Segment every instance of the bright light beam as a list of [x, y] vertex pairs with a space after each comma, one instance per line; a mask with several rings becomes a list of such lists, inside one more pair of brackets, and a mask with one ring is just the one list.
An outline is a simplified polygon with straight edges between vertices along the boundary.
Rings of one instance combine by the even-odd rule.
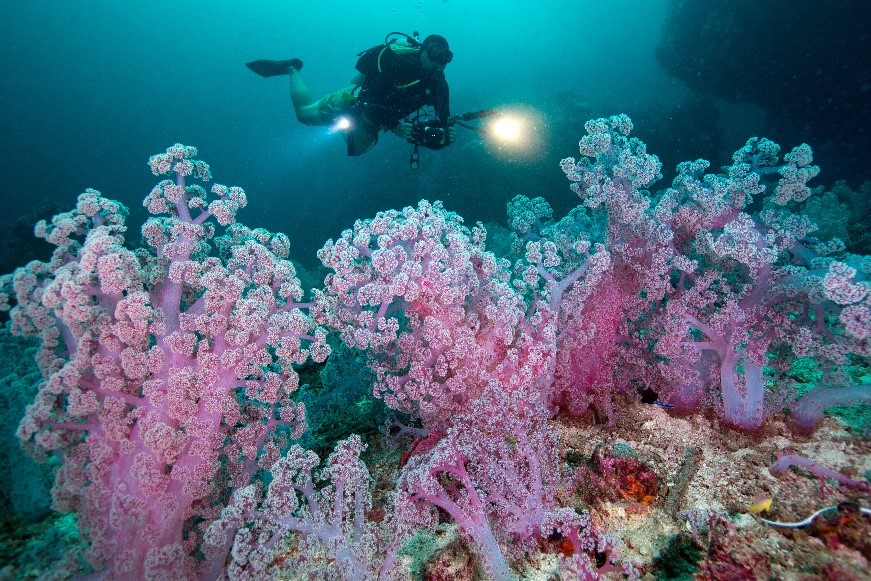
[[547, 121], [541, 113], [529, 107], [514, 105], [506, 105], [499, 108], [499, 115], [488, 122], [486, 126], [487, 138], [485, 142], [491, 153], [508, 161], [522, 163], [533, 162], [539, 159], [547, 150]]
[[494, 136], [501, 141], [511, 143], [517, 143], [522, 137], [522, 123], [515, 117], [507, 116], [503, 116], [493, 122], [491, 129]]
[[329, 131], [331, 134], [350, 130], [352, 125], [351, 119], [345, 116], [341, 116], [334, 122]]

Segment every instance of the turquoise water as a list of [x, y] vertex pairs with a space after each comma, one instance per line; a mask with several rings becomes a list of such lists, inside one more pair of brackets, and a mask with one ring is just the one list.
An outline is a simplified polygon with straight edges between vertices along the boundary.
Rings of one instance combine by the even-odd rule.
[[[239, 217], [245, 224], [283, 231], [291, 237], [295, 259], [312, 265], [316, 248], [358, 219], [384, 209], [413, 204], [422, 197], [442, 199], [469, 221], [504, 221], [505, 203], [518, 193], [539, 195], [546, 188], [554, 192], [552, 203], [567, 209], [575, 202], [556, 163], [575, 152], [585, 119], [680, 101], [685, 90], [656, 64], [654, 49], [667, 12], [665, 2], [474, 1], [469, 0], [268, 2], [247, 3], [214, 1], [127, 3], [88, 0], [80, 3], [5, 1], [0, 27], [0, 67], [4, 89], [0, 95], [0, 154], [7, 164], [1, 191], [3, 202], [21, 212], [45, 202], [55, 202], [65, 211], [87, 186], [129, 205], [135, 213], [154, 181], [145, 164], [149, 156], [176, 142], [194, 145], [212, 166], [217, 181], [246, 188], [251, 204]], [[454, 113], [519, 104], [547, 114], [538, 126], [548, 149], [536, 160], [507, 161], [482, 151], [477, 134], [462, 130], [457, 147], [441, 152], [424, 151], [418, 173], [407, 168], [412, 146], [391, 135], [383, 135], [377, 148], [361, 159], [347, 159], [343, 140], [324, 129], [298, 125], [290, 106], [286, 77], [263, 79], [252, 74], [243, 63], [258, 58], [302, 58], [306, 82], [316, 95], [340, 89], [353, 77], [357, 53], [383, 41], [389, 31], [444, 35], [456, 56], [446, 71]], [[570, 125], [559, 110], [571, 104], [584, 110]]]

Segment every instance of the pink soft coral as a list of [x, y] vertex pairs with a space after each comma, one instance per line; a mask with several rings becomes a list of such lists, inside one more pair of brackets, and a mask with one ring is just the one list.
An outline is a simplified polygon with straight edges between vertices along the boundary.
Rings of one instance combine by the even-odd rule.
[[[233, 225], [236, 210], [246, 204], [243, 190], [214, 185], [212, 201], [201, 186], [185, 184], [190, 178], [209, 179], [208, 165], [192, 159], [195, 149], [177, 145], [150, 160], [155, 173], [175, 173], [176, 181], [161, 181], [144, 202], [151, 211], [170, 215], [149, 220], [142, 229], [150, 248], [132, 251], [123, 246], [126, 209], [91, 190], [81, 195], [76, 209], [37, 226], [37, 233], [58, 247], [50, 264], [33, 263], [17, 271], [11, 285], [17, 305], [12, 312], [14, 330], [42, 338], [39, 360], [45, 381], [18, 430], [23, 444], [36, 455], [57, 454], [64, 459], [53, 490], [56, 509], [77, 512], [91, 541], [89, 557], [94, 567], [113, 578], [143, 577], [188, 578], [197, 571], [214, 573], [222, 568], [225, 552], [212, 550], [199, 557], [201, 527], [219, 514], [226, 488], [246, 485], [259, 465], [270, 466], [279, 455], [278, 425], [297, 435], [305, 428], [304, 409], [286, 399], [299, 383], [292, 364], [327, 357], [325, 335], [306, 314], [294, 268], [286, 258], [286, 238]], [[207, 250], [216, 230], [211, 218], [231, 227], [221, 243], [226, 259], [210, 257]]]

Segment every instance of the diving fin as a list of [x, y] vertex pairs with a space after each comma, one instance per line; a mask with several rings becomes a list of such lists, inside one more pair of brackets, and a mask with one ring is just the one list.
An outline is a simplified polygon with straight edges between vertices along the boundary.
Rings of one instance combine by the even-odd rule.
[[303, 64], [300, 59], [293, 58], [286, 60], [271, 60], [261, 59], [245, 63], [248, 68], [260, 76], [268, 78], [269, 77], [285, 75], [289, 74], [291, 68], [298, 70], [302, 69]]

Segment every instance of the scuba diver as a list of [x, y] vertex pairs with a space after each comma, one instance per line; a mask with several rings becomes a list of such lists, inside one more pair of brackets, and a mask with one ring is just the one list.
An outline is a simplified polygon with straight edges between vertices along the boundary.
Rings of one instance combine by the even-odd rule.
[[[415, 157], [418, 146], [440, 149], [452, 143], [457, 135], [450, 117], [448, 85], [443, 70], [453, 57], [446, 39], [439, 35], [429, 35], [420, 43], [416, 31], [413, 36], [394, 32], [387, 35], [385, 42], [360, 53], [355, 67], [358, 73], [347, 87], [314, 100], [300, 74], [303, 64], [300, 59], [278, 60], [255, 60], [245, 65], [262, 77], [289, 75], [291, 100], [298, 120], [305, 125], [336, 126], [346, 140], [348, 156], [360, 156], [377, 144], [379, 131], [390, 131], [415, 145]], [[421, 110], [428, 106], [434, 109], [435, 117], [424, 118]], [[407, 43], [396, 42], [398, 36], [405, 37]]]

